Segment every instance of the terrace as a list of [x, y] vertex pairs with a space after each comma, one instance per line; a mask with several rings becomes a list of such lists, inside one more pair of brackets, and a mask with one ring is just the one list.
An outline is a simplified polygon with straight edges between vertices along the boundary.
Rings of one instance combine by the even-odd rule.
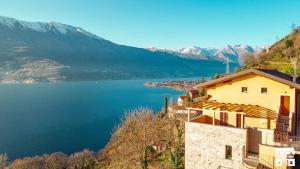
[[300, 137], [293, 135], [289, 131], [289, 117], [285, 117], [277, 116], [276, 111], [261, 106], [255, 105], [236, 104], [228, 103], [223, 103], [212, 100], [203, 100], [197, 103], [192, 106], [187, 108], [188, 110], [188, 121], [190, 122], [199, 123], [207, 125], [217, 126], [221, 126], [233, 128], [247, 129], [247, 142], [246, 146], [244, 150], [243, 159], [243, 165], [249, 168], [253, 167], [258, 166], [260, 160], [264, 160], [264, 158], [260, 157], [258, 148], [260, 144], [265, 145], [276, 147], [293, 147], [298, 155], [300, 148]]
[[[206, 124], [213, 125], [218, 125], [230, 127], [241, 128], [247, 128], [252, 131], [247, 132], [251, 136], [248, 138], [252, 138], [255, 136], [260, 135], [261, 139], [260, 144], [264, 144], [268, 145], [286, 147], [294, 147], [298, 154], [300, 151], [300, 139], [299, 135], [294, 135], [289, 131], [290, 127], [289, 117], [283, 116], [277, 116], [275, 111], [261, 106], [255, 105], [236, 104], [230, 103], [223, 103], [212, 100], [203, 100], [187, 108], [188, 110], [188, 121], [193, 122]], [[296, 126], [300, 129], [300, 125]], [[300, 133], [298, 129], [297, 132]]]
[[[212, 100], [203, 100], [186, 109], [188, 109], [188, 121], [210, 124], [215, 125], [221, 125], [242, 128], [246, 128], [246, 118], [257, 119], [252, 122], [253, 123], [257, 122], [260, 119], [265, 119], [266, 123], [265, 128], [272, 128], [271, 123], [275, 121], [276, 116], [276, 112], [270, 109], [261, 106], [255, 105], [236, 104], [230, 103], [223, 103]], [[249, 120], [247, 126], [252, 127]], [[253, 127], [258, 126], [255, 123]]]

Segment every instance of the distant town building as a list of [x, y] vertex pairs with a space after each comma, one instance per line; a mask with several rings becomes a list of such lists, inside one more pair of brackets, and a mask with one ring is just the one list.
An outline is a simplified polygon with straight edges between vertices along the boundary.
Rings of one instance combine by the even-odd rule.
[[186, 96], [179, 96], [178, 98], [177, 105], [179, 106], [183, 106], [184, 104], [184, 103]]

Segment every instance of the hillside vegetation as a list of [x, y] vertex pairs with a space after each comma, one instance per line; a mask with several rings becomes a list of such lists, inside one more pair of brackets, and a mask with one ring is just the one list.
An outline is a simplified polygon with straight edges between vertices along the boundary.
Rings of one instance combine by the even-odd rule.
[[276, 69], [282, 72], [291, 75], [295, 74], [294, 73], [294, 68], [295, 66], [297, 75], [300, 75], [299, 61], [300, 53], [300, 28], [295, 28], [290, 34], [286, 36], [282, 39], [277, 42], [270, 47], [259, 54], [255, 56], [251, 55], [247, 56], [245, 61], [245, 65], [238, 69], [238, 70], [242, 70], [252, 68], [259, 68]]

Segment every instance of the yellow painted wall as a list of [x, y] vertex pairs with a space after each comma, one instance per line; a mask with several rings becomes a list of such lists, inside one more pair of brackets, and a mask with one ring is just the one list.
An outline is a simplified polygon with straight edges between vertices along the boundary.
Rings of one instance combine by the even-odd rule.
[[[215, 112], [215, 117], [216, 121], [220, 121], [220, 111], [216, 110], [203, 110], [203, 115], [205, 115], [209, 116], [213, 118], [213, 112]], [[233, 112], [229, 112], [227, 113], [228, 115], [228, 123], [230, 126], [234, 126], [235, 128], [236, 124], [236, 114]]]
[[260, 143], [259, 148], [259, 162], [264, 165], [270, 168], [273, 168], [274, 167], [275, 157], [276, 159], [275, 154], [275, 147], [272, 146], [262, 145]]
[[[244, 126], [247, 127], [265, 128], [266, 129], [274, 129], [276, 126], [275, 120], [262, 119], [260, 118], [245, 117]], [[231, 126], [236, 126], [236, 113], [234, 112], [228, 112], [228, 124]], [[209, 116], [213, 118], [213, 114], [214, 110], [203, 110], [203, 115], [205, 115]], [[218, 122], [220, 119], [220, 111], [216, 110], [215, 111], [215, 118]]]
[[[260, 144], [259, 147], [259, 162], [264, 165], [270, 168], [280, 169], [284, 169], [289, 168], [287, 165], [287, 159], [285, 155], [281, 155], [276, 153], [276, 149], [285, 149], [284, 151], [292, 152], [293, 148], [289, 147], [280, 147], [264, 145]], [[276, 166], [276, 159], [282, 159], [283, 161], [283, 165], [279, 167], [280, 166]], [[286, 150], [289, 149], [291, 150]]]
[[[245, 104], [259, 105], [277, 111], [279, 110], [280, 98], [280, 94], [290, 95], [291, 98], [290, 107], [291, 112], [295, 112], [295, 96], [296, 90], [291, 88], [287, 85], [278, 82], [258, 75], [249, 75], [234, 79], [232, 81], [225, 83], [219, 83], [212, 87], [207, 88], [207, 94], [212, 96], [211, 100], [216, 100], [220, 102], [232, 103]], [[268, 87], [268, 93], [264, 94], [261, 94], [261, 87]], [[246, 93], [241, 92], [241, 87], [248, 87], [248, 92]]]
[[268, 126], [268, 121], [267, 119], [263, 119], [257, 118], [246, 117], [245, 122], [245, 127], [250, 127], [263, 128], [267, 128]]
[[273, 119], [264, 119], [260, 118], [246, 117], [245, 120], [245, 127], [253, 127], [260, 128], [271, 129], [275, 129], [276, 125], [276, 121]]

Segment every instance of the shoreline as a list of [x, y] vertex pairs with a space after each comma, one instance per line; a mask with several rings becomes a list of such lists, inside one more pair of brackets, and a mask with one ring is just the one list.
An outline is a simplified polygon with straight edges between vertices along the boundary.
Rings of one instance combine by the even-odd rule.
[[145, 81], [144, 86], [148, 87], [163, 88], [171, 88], [178, 91], [187, 91], [192, 89], [193, 87], [194, 86], [203, 82], [200, 80], [189, 80], [191, 81], [185, 80], [174, 80], [176, 81], [172, 81], [156, 82], [146, 82]]

